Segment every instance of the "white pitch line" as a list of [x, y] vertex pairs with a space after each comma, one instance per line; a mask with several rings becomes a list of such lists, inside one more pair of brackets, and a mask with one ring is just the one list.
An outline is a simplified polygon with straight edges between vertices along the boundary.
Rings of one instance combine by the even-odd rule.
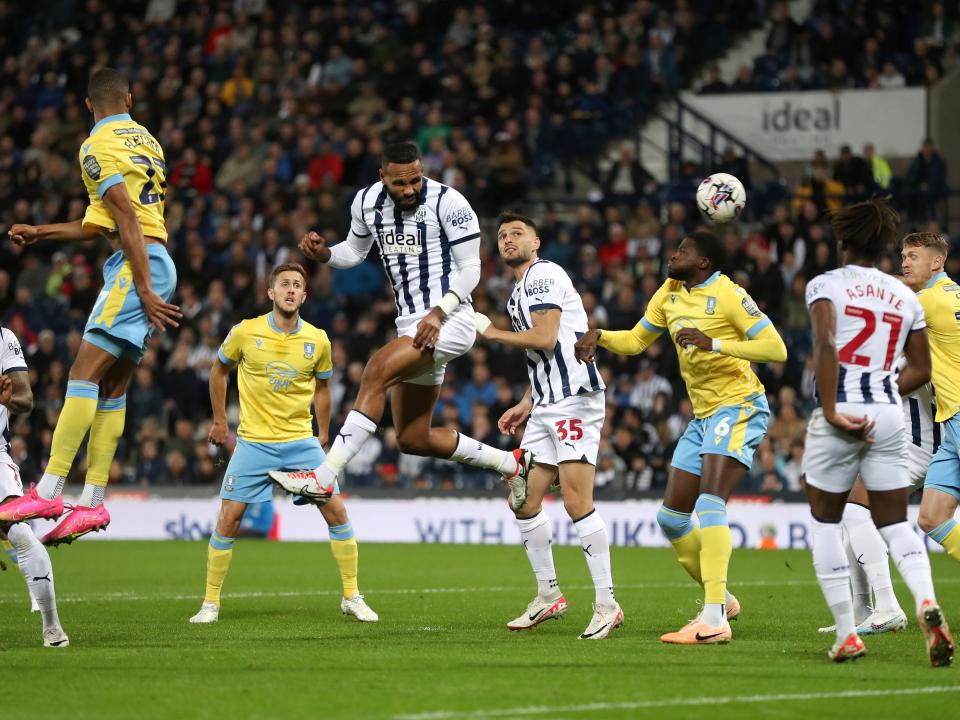
[[471, 711], [441, 711], [394, 715], [392, 720], [482, 720], [488, 718], [546, 715], [556, 715], [562, 713], [581, 713], [614, 710], [632, 710], [687, 706], [750, 704], [773, 702], [799, 702], [815, 700], [921, 695], [960, 692], [960, 686], [926, 686], [928, 687], [867, 690], [856, 690], [829, 692], [715, 697], [677, 698], [559, 706], [533, 706]]
[[[95, 602], [100, 601], [123, 602], [135, 602], [157, 600], [194, 600], [200, 597], [199, 593], [178, 593], [168, 592], [144, 593], [119, 591], [115, 592], [73, 594], [58, 595], [57, 603]], [[518, 590], [517, 586], [484, 586], [479, 587], [425, 588], [401, 588], [365, 589], [369, 596], [383, 595], [463, 594], [513, 592]], [[224, 593], [226, 599], [340, 596], [341, 591], [320, 589], [303, 591], [247, 591]], [[769, 580], [743, 581], [732, 584], [734, 591], [739, 587], [781, 587], [815, 585], [816, 579], [806, 580]], [[616, 585], [618, 590], [648, 590], [678, 588], [690, 588], [690, 582], [672, 583], [645, 583]], [[0, 593], [0, 604], [22, 603], [22, 593]], [[937, 585], [960, 583], [960, 578], [944, 578], [937, 581]], [[593, 585], [567, 585], [566, 589], [577, 590], [593, 589]]]

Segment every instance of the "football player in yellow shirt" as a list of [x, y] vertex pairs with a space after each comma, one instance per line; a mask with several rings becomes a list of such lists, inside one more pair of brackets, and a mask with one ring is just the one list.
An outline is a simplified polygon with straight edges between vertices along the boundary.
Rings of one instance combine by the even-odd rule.
[[[218, 620], [222, 585], [232, 559], [234, 542], [248, 504], [272, 501], [272, 485], [267, 472], [280, 468], [311, 469], [323, 462], [330, 417], [330, 393], [327, 380], [332, 376], [331, 346], [325, 332], [302, 320], [298, 314], [306, 298], [306, 272], [299, 264], [279, 264], [270, 274], [268, 295], [274, 306], [270, 313], [240, 322], [228, 333], [212, 369], [209, 383], [213, 417], [209, 441], [222, 446], [227, 440], [226, 392], [229, 372], [238, 367], [240, 414], [237, 444], [225, 474], [221, 492], [221, 510], [208, 547], [206, 594], [200, 610], [189, 622], [208, 624]], [[314, 500], [329, 527], [331, 550], [341, 574], [343, 589], [341, 611], [363, 622], [378, 622], [378, 616], [365, 602], [357, 586], [358, 547], [338, 486], [335, 482], [328, 497]], [[311, 403], [315, 407], [319, 436], [312, 435]]]
[[905, 282], [917, 292], [926, 319], [932, 362], [932, 381], [936, 394], [936, 422], [942, 423], [942, 443], [932, 459], [924, 483], [919, 520], [920, 528], [939, 544], [956, 560], [960, 560], [960, 527], [955, 518], [960, 496], [960, 285], [945, 273], [944, 264], [949, 252], [947, 241], [940, 234], [923, 232], [907, 235], [902, 242], [902, 263]]
[[[726, 591], [727, 570], [733, 546], [726, 514], [726, 501], [752, 463], [755, 452], [765, 434], [770, 414], [763, 387], [749, 363], [785, 361], [787, 349], [774, 327], [746, 292], [719, 271], [725, 259], [722, 241], [710, 232], [696, 231], [685, 237], [667, 264], [668, 278], [653, 296], [641, 321], [630, 331], [589, 330], [577, 343], [577, 360], [593, 361], [597, 345], [620, 354], [639, 354], [667, 331], [677, 347], [681, 372], [694, 408], [694, 417], [678, 443], [658, 521], [672, 545], [683, 568], [705, 589], [704, 611], [679, 631], [665, 634], [660, 639], [668, 643], [697, 645], [729, 642], [733, 638], [728, 621], [739, 614], [739, 602]], [[691, 521], [692, 512], [697, 511], [699, 528]]]
[[111, 519], [103, 503], [109, 471], [125, 423], [126, 391], [152, 331], [178, 326], [179, 308], [169, 303], [176, 287], [176, 269], [166, 249], [167, 234], [163, 214], [166, 167], [161, 146], [144, 127], [132, 120], [128, 112], [132, 104], [128, 80], [116, 70], [104, 67], [91, 75], [86, 103], [96, 122], [80, 149], [79, 160], [90, 202], [83, 218], [66, 223], [35, 226], [15, 223], [7, 234], [21, 247], [42, 240], [66, 242], [106, 237], [115, 251], [104, 266], [104, 286], [89, 317], [77, 356], [70, 370], [65, 400], [54, 432], [50, 458], [39, 484], [23, 496], [0, 505], [0, 522], [18, 522], [38, 517], [55, 518], [64, 513], [63, 486], [83, 439], [89, 430], [87, 475], [79, 504], [42, 540], [46, 544], [68, 543], [91, 531], [105, 528]]

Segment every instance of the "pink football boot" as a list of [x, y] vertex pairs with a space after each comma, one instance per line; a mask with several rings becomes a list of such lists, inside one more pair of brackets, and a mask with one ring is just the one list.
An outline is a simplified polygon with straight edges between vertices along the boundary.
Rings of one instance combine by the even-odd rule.
[[111, 518], [103, 503], [95, 507], [74, 506], [67, 516], [40, 541], [45, 545], [56, 546], [64, 543], [68, 544], [90, 532], [102, 530], [108, 526]]
[[64, 513], [64, 504], [62, 495], [50, 500], [39, 496], [34, 485], [31, 486], [27, 494], [12, 499], [0, 506], [0, 522], [15, 523], [37, 518], [50, 519], [56, 519]]

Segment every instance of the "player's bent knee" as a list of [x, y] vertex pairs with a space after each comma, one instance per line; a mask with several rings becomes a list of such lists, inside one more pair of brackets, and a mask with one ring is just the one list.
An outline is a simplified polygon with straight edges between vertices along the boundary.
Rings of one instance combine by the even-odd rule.
[[404, 453], [416, 456], [432, 456], [432, 446], [429, 435], [406, 433], [398, 436], [397, 441], [399, 450]]
[[687, 535], [693, 528], [693, 523], [690, 514], [680, 513], [671, 510], [665, 506], [661, 506], [658, 511], [657, 516], [657, 522], [664, 534], [668, 539], [675, 540]]
[[925, 533], [929, 533], [948, 519], [949, 515], [942, 517], [929, 509], [925, 510], [922, 506], [918, 518], [918, 527]]

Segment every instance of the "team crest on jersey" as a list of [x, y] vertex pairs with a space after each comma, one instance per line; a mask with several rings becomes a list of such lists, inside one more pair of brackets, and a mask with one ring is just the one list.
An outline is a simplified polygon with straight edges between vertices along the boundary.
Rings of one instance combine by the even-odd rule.
[[676, 301], [676, 296], [675, 294], [671, 294], [670, 297], [671, 303], [675, 303]]
[[257, 338], [255, 341], [256, 348], [259, 350], [262, 349], [262, 339]]
[[753, 317], [762, 317], [763, 313], [756, 304], [749, 296], [745, 296], [743, 299], [741, 304], [746, 312]]
[[423, 205], [419, 205], [417, 209], [414, 216], [414, 220], [419, 223], [425, 221], [426, 217], [426, 209]]
[[89, 155], [82, 160], [82, 165], [87, 174], [94, 180], [99, 180], [102, 170], [95, 156], [93, 155]]
[[316, 344], [315, 343], [309, 342], [304, 342], [303, 354], [306, 359], [312, 359], [314, 356]]
[[706, 314], [711, 315], [715, 314], [715, 311], [717, 303], [717, 298], [713, 296], [708, 296], [707, 301], [705, 312]]

